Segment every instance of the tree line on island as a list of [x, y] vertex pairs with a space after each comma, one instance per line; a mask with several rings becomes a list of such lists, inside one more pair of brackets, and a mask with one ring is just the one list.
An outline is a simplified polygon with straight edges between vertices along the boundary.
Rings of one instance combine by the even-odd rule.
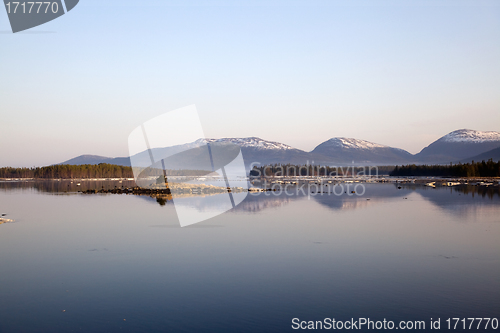
[[[421, 165], [385, 166], [348, 166], [340, 167], [332, 166], [280, 164], [256, 166], [250, 171], [250, 176], [257, 177], [264, 177], [285, 176], [289, 177], [308, 176], [378, 176], [382, 175], [399, 176], [430, 176], [453, 177], [500, 177], [500, 162], [495, 162], [491, 159], [487, 161], [444, 165]], [[25, 168], [4, 167], [0, 168], [0, 178], [24, 178], [47, 179], [77, 179], [100, 178], [133, 178], [133, 172], [132, 167], [103, 163], [95, 165], [90, 164], [80, 165], [54, 165], [41, 167]], [[188, 175], [192, 176], [205, 175], [207, 171], [193, 170], [168, 170], [168, 175]]]
[[[132, 167], [103, 163], [95, 165], [91, 164], [79, 165], [54, 165], [41, 167], [23, 168], [6, 167], [0, 168], [0, 178], [23, 178], [46, 179], [94, 179], [98, 178], [102, 179], [109, 178], [133, 178], [134, 176]], [[180, 175], [189, 176], [204, 175], [207, 171], [193, 170], [168, 170], [167, 173], [172, 176]]]
[[88, 164], [82, 165], [54, 165], [41, 167], [25, 168], [20, 168], [6, 167], [0, 168], [0, 178], [27, 178], [50, 179], [99, 178], [133, 178], [133, 172], [131, 167], [102, 163], [97, 165]]
[[395, 166], [327, 166], [308, 164], [301, 165], [287, 164], [271, 164], [273, 165], [254, 166], [250, 173], [250, 177], [277, 177], [281, 176], [288, 177], [327, 176], [344, 176], [348, 177], [365, 175], [368, 176], [389, 175], [394, 170]]
[[500, 162], [494, 162], [491, 158], [487, 161], [466, 163], [462, 164], [462, 163], [446, 165], [414, 165], [416, 164], [401, 166], [396, 166], [390, 174], [392, 176], [430, 176], [453, 177], [500, 177]]
[[332, 166], [279, 164], [256, 166], [250, 171], [250, 176], [257, 177], [272, 177], [283, 176], [287, 177], [310, 176], [341, 176], [345, 177], [360, 176], [381, 176], [385, 175], [392, 176], [419, 176], [442, 177], [500, 177], [500, 162], [495, 162], [491, 159], [487, 161], [467, 163], [461, 163], [445, 165], [415, 165], [415, 164], [399, 166]]

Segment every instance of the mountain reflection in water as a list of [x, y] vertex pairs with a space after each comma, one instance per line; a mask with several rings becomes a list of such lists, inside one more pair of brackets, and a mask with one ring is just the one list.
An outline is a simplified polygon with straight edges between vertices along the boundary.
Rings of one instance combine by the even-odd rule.
[[[264, 210], [276, 208], [288, 205], [297, 200], [312, 200], [332, 210], [349, 210], [363, 208], [388, 199], [407, 199], [413, 192], [418, 196], [413, 198], [421, 198], [432, 203], [438, 207], [460, 214], [477, 209], [478, 205], [486, 207], [500, 204], [500, 188], [498, 184], [491, 186], [461, 185], [449, 187], [445, 186], [429, 187], [419, 184], [406, 183], [400, 184], [383, 184], [363, 183], [365, 190], [363, 194], [357, 193], [306, 193], [299, 191], [290, 190], [286, 193], [274, 192], [250, 192], [242, 203], [230, 211], [236, 213], [256, 213]], [[132, 180], [84, 180], [34, 181], [0, 181], [0, 190], [7, 191], [33, 191], [56, 194], [76, 194], [80, 191], [134, 187], [136, 183]], [[215, 194], [211, 195], [192, 195], [189, 204], [201, 211], [206, 210], [217, 203], [216, 197], [224, 194]], [[136, 196], [141, 199], [155, 202], [161, 206], [172, 204], [172, 196], [158, 195], [160, 196]]]

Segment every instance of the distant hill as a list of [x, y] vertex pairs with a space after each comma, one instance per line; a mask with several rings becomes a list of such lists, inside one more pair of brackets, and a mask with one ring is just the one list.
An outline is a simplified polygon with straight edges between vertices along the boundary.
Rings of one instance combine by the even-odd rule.
[[485, 161], [489, 161], [487, 160], [491, 159], [496, 162], [500, 161], [500, 147], [493, 149], [484, 153], [482, 153], [478, 155], [464, 159], [459, 162], [464, 163], [469, 163], [473, 161], [478, 162]]
[[422, 163], [447, 163], [454, 162], [484, 153], [493, 149], [500, 147], [500, 133], [491, 131], [484, 132], [466, 129], [462, 129], [451, 132], [432, 143], [414, 156], [416, 161]]
[[[314, 159], [315, 155], [289, 146], [281, 143], [265, 140], [255, 137], [247, 138], [233, 138], [211, 139], [200, 139], [192, 143], [162, 148], [155, 148], [151, 149], [153, 156], [157, 156], [168, 157], [186, 150], [195, 148], [208, 142], [212, 143], [217, 142], [229, 142], [240, 146], [245, 161], [245, 165], [248, 166], [253, 162], [258, 162], [262, 164], [275, 163], [297, 163], [304, 164]], [[73, 164], [73, 165], [106, 163], [127, 166], [131, 165], [129, 157], [122, 157], [114, 158], [95, 155], [82, 155], [66, 161], [59, 164]], [[148, 151], [144, 151], [133, 156], [134, 164], [146, 167], [150, 165], [150, 156]]]
[[412, 160], [413, 156], [412, 154], [402, 149], [387, 146], [367, 141], [351, 138], [337, 137], [326, 141], [317, 146], [312, 152], [319, 155], [325, 156], [327, 161], [334, 164], [355, 162], [353, 163], [387, 164], [397, 164], [406, 163]]
[[[447, 164], [451, 162], [455, 163], [459, 161], [478, 161], [491, 159], [499, 160], [500, 132], [485, 132], [463, 129], [451, 132], [432, 143], [416, 155], [411, 154], [405, 150], [354, 138], [335, 137], [320, 144], [309, 152], [295, 148], [279, 142], [269, 141], [256, 137], [240, 138], [200, 139], [194, 142], [176, 146], [151, 149], [153, 156], [166, 158], [187, 150], [202, 146], [206, 143], [224, 143], [229, 142], [240, 146], [247, 169], [253, 162], [257, 162], [261, 165], [270, 164], [303, 164], [310, 163], [334, 166], [349, 165], [353, 162], [357, 165], [397, 165], [413, 163], [418, 164]], [[134, 160], [134, 165], [150, 166], [150, 155], [147, 150], [130, 157], [109, 157], [94, 155], [82, 155], [66, 161], [60, 164], [72, 164], [77, 165], [106, 163], [127, 166], [131, 165], [130, 159]], [[197, 155], [187, 153], [182, 156], [195, 161]], [[171, 166], [176, 167], [175, 163]]]
[[254, 162], [258, 162], [262, 165], [265, 164], [284, 163], [282, 164], [293, 163], [305, 164], [309, 161], [310, 164], [315, 158], [323, 160], [323, 156], [316, 156], [316, 154], [297, 149], [282, 143], [264, 140], [256, 137], [251, 137], [247, 138], [234, 138], [212, 139], [204, 140], [210, 142], [230, 142], [239, 146], [247, 166]]
[[91, 164], [96, 164], [105, 163], [124, 166], [130, 166], [130, 157], [119, 157], [115, 158], [107, 157], [96, 155], [81, 155], [76, 157], [69, 160], [63, 162], [58, 164], [78, 165]]
[[[247, 138], [233, 138], [211, 139], [200, 139], [192, 143], [162, 148], [155, 148], [151, 149], [153, 156], [160, 156], [164, 158], [172, 156], [177, 153], [198, 147], [203, 146], [207, 143], [231, 143], [237, 145], [241, 148], [242, 155], [244, 159], [245, 165], [248, 168], [252, 163], [257, 162], [261, 165], [279, 163], [292, 163], [305, 164], [309, 161], [314, 160], [315, 155], [305, 151], [297, 149], [281, 143], [265, 140], [255, 137]], [[148, 151], [144, 151], [131, 157], [135, 165], [146, 166], [150, 166], [150, 157]], [[193, 160], [192, 163], [186, 163], [194, 166], [195, 162]], [[184, 157], [190, 156], [186, 153]], [[176, 164], [170, 166], [175, 168]], [[320, 158], [325, 159], [322, 155]]]

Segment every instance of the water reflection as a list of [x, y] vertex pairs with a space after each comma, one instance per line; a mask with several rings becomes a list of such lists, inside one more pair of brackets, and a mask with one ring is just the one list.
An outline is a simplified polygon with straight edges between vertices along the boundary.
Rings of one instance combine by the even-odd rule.
[[467, 210], [475, 211], [480, 206], [498, 207], [500, 203], [500, 186], [494, 186], [487, 187], [483, 186], [463, 186], [430, 188], [423, 185], [413, 184], [364, 184], [365, 188], [365, 193], [361, 195], [349, 193], [344, 193], [338, 195], [323, 193], [314, 193], [294, 195], [276, 194], [273, 192], [267, 192], [249, 195], [234, 211], [258, 212], [265, 209], [274, 208], [286, 205], [296, 200], [312, 200], [323, 206], [335, 211], [340, 210], [350, 210], [362, 208], [384, 202], [390, 199], [396, 200], [408, 200], [408, 197], [413, 193], [439, 207], [451, 211], [463, 213]]
[[462, 185], [450, 187], [443, 186], [434, 188], [423, 186], [407, 186], [403, 185], [402, 190], [407, 189], [418, 193], [421, 198], [431, 203], [436, 207], [447, 212], [449, 214], [453, 215], [463, 221], [480, 221], [481, 214], [495, 213], [499, 208], [500, 200], [500, 186], [480, 186]]
[[471, 197], [480, 196], [484, 198], [487, 197], [490, 199], [494, 199], [496, 197], [500, 197], [500, 185], [494, 185], [486, 186], [465, 184], [454, 186], [438, 186], [434, 188], [417, 184], [401, 184], [397, 185], [405, 189], [409, 189], [414, 190], [418, 189], [425, 192], [422, 193], [431, 193], [436, 190], [447, 191], [451, 193], [455, 192], [461, 194], [470, 195]]
[[67, 193], [90, 190], [98, 190], [105, 189], [105, 190], [117, 188], [133, 187], [136, 186], [133, 180], [124, 180], [59, 180], [61, 181], [53, 180], [35, 180], [13, 181], [0, 181], [0, 190], [8, 191], [17, 190], [35, 190], [39, 192], [54, 193]]
[[266, 209], [279, 208], [287, 205], [291, 202], [295, 200], [305, 199], [305, 196], [300, 197], [296, 196], [295, 197], [283, 195], [265, 195], [269, 193], [269, 192], [265, 193], [254, 193], [247, 196], [244, 201], [233, 210], [233, 212], [243, 212], [256, 213]]
[[[495, 206], [500, 203], [500, 185], [487, 186], [469, 185], [427, 187], [422, 184], [405, 183], [401, 184], [363, 184], [365, 190], [363, 195], [344, 192], [335, 194], [317, 192], [305, 193], [298, 191], [288, 191], [292, 194], [273, 192], [265, 192], [251, 193], [231, 212], [238, 212], [255, 213], [269, 209], [273, 209], [285, 206], [296, 200], [312, 200], [332, 210], [350, 210], [362, 208], [382, 202], [388, 199], [406, 199], [412, 193], [416, 193], [422, 198], [441, 208], [457, 214], [465, 214], [469, 211], [473, 213], [480, 207]], [[65, 193], [75, 193], [88, 190], [110, 190], [118, 188], [132, 188], [136, 183], [132, 180], [61, 180], [59, 181], [0, 181], [0, 190], [7, 191], [32, 190], [39, 192], [64, 194]], [[222, 194], [199, 195], [199, 201], [196, 195], [188, 195], [189, 199], [178, 197], [175, 205], [181, 205], [185, 204], [200, 211], [207, 211], [215, 207], [211, 206], [219, 201], [215, 199]], [[165, 206], [174, 201], [171, 195], [145, 195], [136, 197]], [[200, 200], [207, 197], [213, 197], [213, 200]]]

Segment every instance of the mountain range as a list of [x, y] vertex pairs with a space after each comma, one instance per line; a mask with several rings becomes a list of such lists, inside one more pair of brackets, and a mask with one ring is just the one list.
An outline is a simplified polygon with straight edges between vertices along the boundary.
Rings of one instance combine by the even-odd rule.
[[[354, 138], [336, 137], [328, 140], [318, 145], [310, 152], [294, 148], [286, 144], [264, 140], [256, 137], [242, 138], [200, 139], [192, 143], [176, 146], [152, 149], [153, 155], [168, 157], [185, 150], [198, 147], [205, 143], [231, 143], [239, 146], [247, 168], [252, 162], [257, 162], [261, 165], [279, 163], [303, 164], [310, 163], [325, 165], [344, 165], [353, 163], [357, 165], [396, 165], [412, 163], [419, 164], [441, 164], [487, 160], [491, 158], [496, 161], [500, 160], [500, 132], [461, 129], [449, 133], [425, 147], [418, 153], [414, 155], [405, 150]], [[93, 164], [106, 163], [130, 166], [130, 157], [118, 157], [114, 158], [94, 155], [82, 155], [59, 164]], [[147, 150], [131, 157], [137, 166], [138, 162], [147, 166], [150, 160], [150, 154]]]

